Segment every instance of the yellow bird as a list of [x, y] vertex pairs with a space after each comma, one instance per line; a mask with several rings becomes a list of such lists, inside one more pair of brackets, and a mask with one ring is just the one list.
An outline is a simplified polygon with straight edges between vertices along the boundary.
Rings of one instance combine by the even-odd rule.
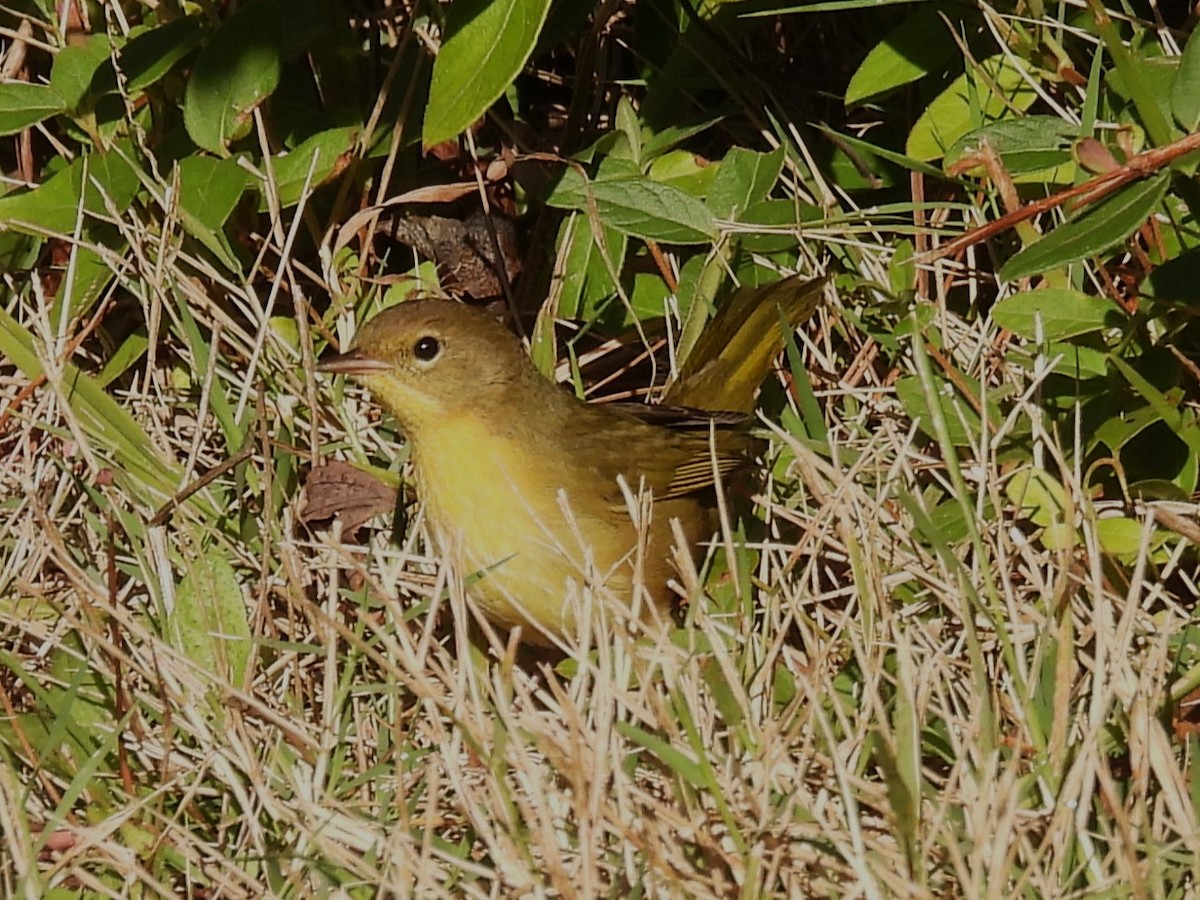
[[735, 295], [706, 329], [660, 406], [588, 403], [540, 375], [515, 336], [486, 312], [449, 301], [418, 299], [387, 309], [361, 328], [350, 351], [321, 361], [319, 370], [354, 376], [398, 421], [410, 443], [417, 484], [436, 546], [460, 577], [478, 576], [468, 591], [484, 616], [503, 629], [522, 628], [521, 639], [542, 645], [576, 635], [585, 611], [616, 601], [646, 621], [669, 615], [675, 519], [689, 550], [713, 533], [714, 483], [747, 462], [752, 442], [745, 427], [757, 388], [783, 345], [782, 321], [794, 327], [811, 316], [819, 304], [825, 279], [805, 281], [793, 276], [763, 290]]

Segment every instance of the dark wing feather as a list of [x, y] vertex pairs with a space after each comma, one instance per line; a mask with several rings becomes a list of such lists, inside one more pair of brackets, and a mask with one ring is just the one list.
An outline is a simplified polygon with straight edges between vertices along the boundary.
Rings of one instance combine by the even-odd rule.
[[683, 407], [613, 403], [590, 407], [611, 417], [607, 434], [611, 440], [628, 441], [642, 448], [643, 455], [634, 471], [622, 473], [632, 486], [643, 480], [657, 502], [681, 498], [713, 487], [717, 478], [723, 478], [747, 464], [753, 442], [746, 429], [751, 417], [739, 412], [699, 410]]
[[[746, 464], [746, 456], [744, 451], [736, 454], [722, 454], [719, 448], [704, 447], [701, 456], [685, 460], [675, 469], [674, 474], [664, 493], [656, 492], [655, 499], [666, 500], [684, 496], [712, 487], [715, 483], [715, 473], [723, 478]], [[712, 450], [716, 451], [715, 467], [712, 454]]]
[[658, 404], [650, 405], [635, 403], [614, 402], [605, 405], [606, 408], [617, 410], [649, 424], [661, 426], [675, 430], [701, 430], [707, 433], [712, 425], [719, 430], [744, 427], [749, 423], [751, 416], [742, 412], [718, 410], [705, 410], [689, 407]]

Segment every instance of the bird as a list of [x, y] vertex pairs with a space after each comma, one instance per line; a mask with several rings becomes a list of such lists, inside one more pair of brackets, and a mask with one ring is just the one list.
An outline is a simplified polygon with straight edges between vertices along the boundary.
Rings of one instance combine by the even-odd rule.
[[659, 405], [588, 402], [540, 374], [517, 337], [487, 311], [450, 300], [416, 299], [387, 308], [360, 328], [349, 351], [321, 359], [318, 370], [353, 377], [396, 419], [410, 446], [415, 479], [435, 547], [457, 576], [466, 580], [473, 604], [494, 627], [519, 631], [520, 641], [548, 646], [576, 639], [589, 610], [623, 611], [644, 625], [669, 620], [677, 550], [690, 553], [714, 532], [716, 492], [727, 477], [750, 464], [753, 442], [748, 426], [756, 391], [784, 344], [784, 321], [792, 328], [812, 315], [819, 303], [825, 280], [795, 277], [737, 296], [709, 323]]

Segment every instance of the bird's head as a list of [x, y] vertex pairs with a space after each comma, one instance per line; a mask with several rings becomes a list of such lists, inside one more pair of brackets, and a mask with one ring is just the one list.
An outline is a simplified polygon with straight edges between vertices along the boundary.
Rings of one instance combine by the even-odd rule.
[[350, 375], [365, 385], [397, 418], [410, 433], [432, 423], [462, 415], [468, 411], [512, 405], [513, 395], [529, 388], [531, 378], [541, 381], [517, 339], [487, 312], [454, 302], [437, 300], [421, 300], [402, 303], [379, 314], [361, 328], [349, 352], [322, 359], [317, 367], [320, 371]]

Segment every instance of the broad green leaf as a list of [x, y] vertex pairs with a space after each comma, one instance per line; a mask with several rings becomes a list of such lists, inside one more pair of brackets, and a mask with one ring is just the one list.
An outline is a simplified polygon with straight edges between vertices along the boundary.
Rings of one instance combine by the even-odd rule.
[[732, 147], [722, 161], [709, 187], [706, 204], [716, 218], [736, 220], [740, 214], [753, 204], [766, 199], [780, 176], [784, 159], [784, 150], [782, 146], [769, 153], [759, 153], [739, 147]]
[[823, 214], [818, 207], [797, 200], [785, 199], [769, 199], [748, 205], [738, 217], [738, 223], [745, 227], [737, 232], [742, 248], [748, 251], [766, 254], [789, 250], [799, 244], [801, 231], [806, 223], [819, 221]]
[[1037, 100], [1037, 93], [1026, 81], [1022, 72], [1008, 56], [999, 54], [981, 61], [972, 69], [960, 76], [929, 104], [912, 128], [906, 144], [906, 153], [918, 160], [927, 161], [938, 159], [964, 135], [991, 120], [1025, 110]]
[[25, 82], [8, 82], [0, 84], [0, 136], [15, 134], [66, 110], [66, 105], [54, 90], [45, 85], [30, 84]]
[[1200, 29], [1193, 29], [1180, 59], [1179, 66], [1172, 83], [1170, 95], [1171, 109], [1176, 120], [1186, 132], [1193, 132], [1200, 128]]
[[1200, 304], [1200, 247], [1194, 247], [1175, 256], [1153, 270], [1143, 285], [1143, 294], [1160, 300], [1175, 301], [1190, 304]]
[[132, 94], [139, 93], [162, 78], [174, 65], [189, 53], [199, 44], [204, 29], [200, 17], [192, 16], [178, 19], [150, 29], [135, 29], [130, 39], [119, 51], [118, 63], [126, 81], [127, 90]]
[[1003, 283], [1047, 271], [1112, 248], [1134, 233], [1162, 201], [1169, 185], [1170, 174], [1164, 172], [1127, 187], [1097, 204], [1083, 215], [1058, 226], [1051, 233], [1017, 253], [1001, 268], [998, 278]]
[[[1079, 127], [1052, 116], [1026, 116], [1021, 118], [1001, 120], [970, 131], [956, 142], [944, 155], [943, 169], [964, 175], [962, 163], [976, 157], [985, 141], [989, 150], [996, 154], [1005, 169], [1017, 183], [1068, 183], [1073, 179], [1076, 167], [1072, 154], [1072, 144], [1080, 135]], [[986, 174], [981, 162], [965, 173], [977, 178]]]
[[1136, 558], [1141, 547], [1143, 526], [1140, 522], [1121, 516], [1101, 519], [1095, 523], [1096, 534], [1103, 552], [1129, 560]]
[[185, 158], [178, 163], [179, 179], [179, 207], [180, 219], [186, 231], [212, 252], [230, 272], [241, 273], [241, 265], [222, 228], [243, 194], [250, 179], [250, 173], [241, 167], [237, 158], [214, 159], [208, 156], [193, 155]]
[[445, 37], [434, 64], [422, 138], [427, 147], [455, 137], [485, 113], [515, 79], [535, 46], [550, 7], [550, 0], [459, 0], [449, 7], [446, 16]]
[[927, 525], [932, 533], [936, 533], [941, 541], [952, 545], [970, 537], [972, 529], [961, 504], [957, 498], [952, 497], [934, 506], [928, 513]]
[[178, 162], [179, 178], [179, 206], [208, 229], [218, 229], [223, 226], [244, 192], [250, 176], [235, 158], [218, 159], [202, 156], [189, 156]]
[[1162, 416], [1149, 404], [1131, 411], [1123, 411], [1109, 417], [1096, 426], [1090, 436], [1094, 443], [1101, 443], [1114, 451], [1120, 450], [1127, 443], [1152, 425], [1162, 420]]
[[959, 55], [959, 48], [941, 15], [945, 7], [941, 4], [926, 4], [918, 8], [871, 49], [851, 78], [845, 93], [845, 105], [850, 107], [871, 98], [875, 98], [915, 81], [944, 66]]
[[1072, 519], [1073, 509], [1065, 489], [1060, 482], [1044, 470], [1027, 465], [1012, 475], [1005, 485], [1006, 494], [1012, 503], [1018, 507], [1017, 515], [1044, 529], [1041, 536], [1042, 544], [1050, 549], [1059, 549], [1071, 546], [1076, 542], [1076, 535]]
[[[316, 188], [341, 172], [352, 156], [362, 130], [358, 125], [332, 129], [313, 135], [291, 151], [272, 160], [272, 167], [278, 199], [282, 207], [286, 208], [298, 202], [307, 182], [310, 188]], [[259, 209], [266, 209], [267, 202], [265, 196]]]
[[1050, 342], [1046, 349], [1046, 356], [1057, 360], [1054, 371], [1072, 378], [1080, 379], [1099, 378], [1107, 376], [1107, 355], [1105, 351], [1099, 350], [1076, 343]]
[[1170, 115], [1169, 104], [1169, 88], [1173, 74], [1168, 70], [1174, 66], [1174, 60], [1165, 60], [1160, 56], [1146, 56], [1143, 47], [1132, 48], [1126, 44], [1126, 39], [1119, 28], [1108, 16], [1094, 18], [1094, 26], [1112, 60], [1113, 66], [1105, 72], [1105, 81], [1108, 87], [1120, 97], [1127, 97], [1133, 101], [1138, 118], [1155, 145], [1164, 146], [1173, 139], [1167, 119]]
[[244, 686], [249, 666], [252, 643], [245, 598], [232, 566], [219, 549], [211, 546], [203, 548], [193, 537], [184, 551], [184, 573], [177, 587], [174, 606], [167, 621], [169, 638], [201, 671], [235, 687]]
[[616, 292], [615, 275], [619, 275], [623, 268], [627, 244], [627, 236], [602, 224], [603, 250], [598, 243], [586, 213], [575, 213], [565, 217], [560, 228], [559, 246], [564, 240], [568, 242], [564, 253], [560, 248], [559, 257], [562, 261], [561, 286], [557, 314], [567, 318], [593, 319], [601, 304]]
[[[648, 160], [652, 160], [684, 141], [707, 130], [724, 119], [726, 115], [713, 115], [705, 110], [701, 118], [689, 121], [685, 120], [676, 124], [662, 125], [658, 131], [654, 131], [648, 126], [643, 125], [640, 129], [641, 157]], [[638, 120], [634, 125], [641, 125]]]
[[621, 327], [630, 327], [636, 322], [662, 318], [666, 314], [668, 298], [672, 295], [670, 289], [658, 271], [634, 269], [632, 285], [628, 290], [628, 306], [621, 302], [616, 308], [624, 314], [618, 319], [609, 319], [614, 325], [619, 321]]
[[130, 152], [130, 145], [124, 144], [105, 153], [92, 153], [80, 157], [35, 188], [0, 198], [0, 219], [10, 228], [36, 235], [73, 233], [81, 203], [85, 213], [108, 217], [110, 204], [117, 213], [122, 212], [131, 204], [141, 185], [136, 172], [125, 156]]
[[299, 352], [301, 346], [300, 333], [295, 318], [291, 316], [273, 316], [267, 322], [272, 335], [275, 339]]
[[735, 690], [717, 659], [710, 657], [700, 664], [700, 674], [710, 694], [715, 702], [721, 718], [726, 725], [732, 728], [739, 728], [744, 722], [746, 717], [739, 691]]
[[719, 169], [719, 164], [710, 163], [687, 150], [671, 150], [651, 161], [647, 174], [650, 179], [661, 184], [667, 184], [677, 188], [693, 197], [703, 198]]
[[1159, 390], [1148, 380], [1124, 360], [1115, 355], [1110, 355], [1109, 361], [1139, 394], [1145, 399], [1157, 417], [1167, 423], [1173, 433], [1186, 443], [1194, 454], [1200, 455], [1200, 431], [1194, 415], [1190, 409], [1182, 409]]
[[772, 706], [776, 711], [781, 710], [792, 703], [798, 692], [795, 676], [785, 663], [777, 662], [773, 668], [772, 686], [770, 692]]
[[915, 254], [914, 246], [911, 240], [905, 239], [895, 244], [895, 250], [888, 264], [888, 283], [893, 296], [900, 297], [905, 295], [914, 289], [916, 273]]
[[[82, 243], [71, 245], [71, 257], [57, 292], [51, 312], [51, 321], [57, 323], [62, 313], [62, 305], [69, 300], [70, 304], [68, 319], [74, 319], [91, 311], [113, 278], [114, 273], [101, 255]], [[120, 242], [122, 253], [128, 248], [121, 238], [113, 236]]]
[[[947, 424], [950, 440], [957, 446], [973, 446], [978, 443], [981, 424], [980, 418], [974, 407], [948, 382], [938, 381], [939, 401]], [[897, 396], [905, 411], [925, 434], [933, 435], [933, 422], [931, 412], [926, 402], [925, 395], [919, 378], [911, 376], [897, 380], [895, 387]]]
[[282, 41], [280, 33], [280, 11], [275, 0], [257, 0], [243, 7], [221, 25], [199, 55], [187, 86], [184, 107], [184, 122], [188, 134], [199, 147], [222, 156], [227, 155], [227, 144], [248, 132], [253, 110], [275, 90], [281, 73]]
[[89, 664], [79, 644], [77, 635], [73, 635], [52, 653], [50, 659], [50, 673], [54, 683], [46, 694], [49, 710], [59, 719], [69, 720], [85, 732], [90, 731], [92, 727], [111, 720], [111, 686], [105, 684]]
[[657, 183], [647, 178], [632, 177], [587, 181], [573, 169], [568, 169], [559, 184], [545, 201], [552, 207], [588, 212], [594, 207], [604, 224], [626, 234], [644, 239], [679, 244], [706, 243], [716, 238], [716, 226], [712, 215], [702, 201], [674, 187]]
[[1020, 293], [1000, 301], [991, 311], [991, 317], [997, 324], [1028, 340], [1061, 340], [1109, 327], [1118, 327], [1129, 320], [1110, 300], [1087, 295], [1074, 290], [1049, 288]]
[[[99, 69], [110, 62], [111, 44], [106, 34], [91, 35], [82, 45], [63, 47], [55, 57], [50, 76], [50, 87], [61, 99], [66, 110], [75, 110], [88, 94]], [[111, 70], [108, 75], [111, 81]]]
[[[623, 96], [619, 99], [613, 119], [613, 127], [592, 144], [597, 156], [605, 156], [609, 159], [619, 158], [632, 163], [635, 170], [640, 174], [643, 157], [642, 135], [638, 115], [629, 97]], [[611, 146], [606, 147], [606, 139], [611, 137]]]
[[[1110, 69], [1106, 74], [1105, 83], [1120, 100], [1132, 101], [1135, 107], [1129, 114], [1142, 125], [1153, 141], [1156, 126], [1146, 120], [1145, 112], [1150, 110], [1150, 118], [1156, 121], [1170, 140], [1173, 126], [1172, 95], [1178, 76], [1180, 58], [1148, 55], [1140, 47], [1136, 56], [1132, 58], [1133, 66], [1128, 70]], [[1126, 77], [1130, 73], [1134, 74], [1136, 82]]]

